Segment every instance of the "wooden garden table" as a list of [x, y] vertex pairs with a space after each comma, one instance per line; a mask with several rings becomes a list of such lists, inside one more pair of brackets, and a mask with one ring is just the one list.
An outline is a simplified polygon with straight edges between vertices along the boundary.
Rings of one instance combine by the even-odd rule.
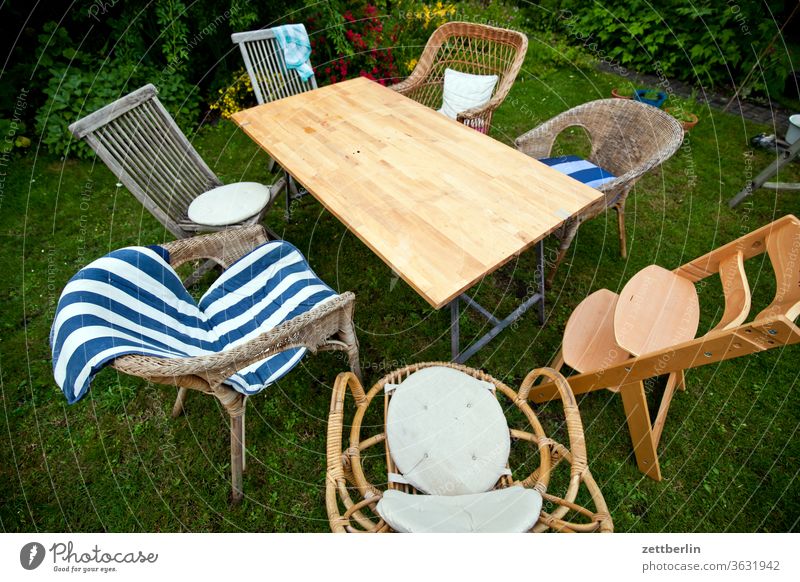
[[[542, 240], [571, 216], [601, 197], [601, 193], [487, 136], [372, 81], [360, 77], [237, 112], [232, 118], [243, 130], [435, 309], [450, 305], [452, 322], [451, 341], [453, 359], [462, 363], [537, 302], [541, 321], [544, 317], [544, 273]], [[475, 283], [538, 242], [538, 288], [502, 321], [465, 294]], [[493, 329], [462, 352], [459, 346], [459, 299], [489, 319]]]

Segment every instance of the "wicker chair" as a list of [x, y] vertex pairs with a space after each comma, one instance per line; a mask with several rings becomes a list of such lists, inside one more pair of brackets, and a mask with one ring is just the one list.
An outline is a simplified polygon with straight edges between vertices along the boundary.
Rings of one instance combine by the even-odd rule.
[[673, 117], [657, 108], [633, 100], [605, 99], [585, 103], [563, 113], [522, 135], [515, 140], [516, 147], [527, 155], [540, 159], [550, 157], [555, 140], [565, 129], [576, 126], [584, 128], [589, 135], [592, 149], [588, 161], [610, 172], [616, 178], [597, 187], [605, 196], [575, 217], [569, 219], [555, 235], [561, 240], [558, 256], [547, 277], [547, 285], [551, 285], [557, 269], [564, 257], [581, 223], [604, 212], [609, 208], [614, 208], [618, 215], [620, 251], [623, 258], [627, 255], [625, 227], [625, 203], [631, 189], [645, 173], [669, 159], [679, 148], [683, 139], [683, 128]]
[[481, 75], [498, 75], [499, 79], [489, 103], [458, 113], [457, 120], [484, 133], [489, 134], [493, 113], [506, 97], [524, 61], [528, 43], [527, 37], [520, 32], [465, 22], [448, 22], [438, 28], [431, 36], [416, 66], [409, 77], [402, 82], [390, 88], [428, 107], [436, 109], [441, 108], [443, 97], [443, 82], [445, 69], [450, 68], [466, 73]]
[[[503, 409], [513, 405], [524, 415], [530, 430], [509, 429], [512, 442], [528, 443], [539, 453], [538, 467], [523, 478], [516, 478], [507, 470], [493, 488], [502, 490], [516, 484], [540, 492], [549, 512], [543, 507], [531, 531], [540, 532], [550, 529], [561, 532], [612, 532], [613, 526], [604, 498], [588, 467], [582, 424], [576, 402], [569, 386], [560, 374], [548, 368], [534, 370], [528, 374], [518, 392], [487, 374], [458, 364], [433, 362], [416, 364], [395, 371], [380, 379], [367, 393], [353, 373], [341, 373], [334, 384], [328, 427], [326, 491], [326, 505], [331, 528], [335, 533], [356, 532], [381, 533], [394, 531], [378, 513], [377, 505], [385, 493], [371, 482], [368, 473], [375, 475], [379, 484], [388, 482], [387, 490], [397, 490], [407, 493], [420, 493], [413, 487], [397, 479], [399, 471], [388, 447], [386, 420], [393, 392], [385, 390], [386, 386], [400, 383], [419, 370], [434, 367], [451, 368], [492, 385]], [[563, 403], [570, 442], [570, 450], [548, 438], [527, 400], [529, 392], [541, 377], [557, 385]], [[561, 462], [569, 466], [569, 478], [566, 493], [560, 498], [547, 492], [554, 471]], [[369, 421], [369, 405], [378, 394], [383, 394], [384, 422], [375, 434], [361, 434], [375, 423]], [[352, 420], [344, 421], [345, 396], [349, 388], [356, 408]], [[594, 511], [574, 503], [582, 485], [586, 487], [583, 498], [592, 500]], [[373, 464], [378, 465], [377, 459], [386, 459], [386, 474], [380, 475]], [[349, 444], [343, 449], [343, 433], [346, 425], [349, 435]], [[382, 444], [383, 452], [374, 451], [372, 447]], [[564, 520], [568, 513], [578, 522]], [[353, 499], [354, 492], [361, 499]]]
[[[226, 384], [226, 380], [238, 371], [277, 353], [303, 346], [312, 353], [328, 350], [344, 351], [347, 355], [352, 372], [360, 376], [358, 344], [352, 319], [355, 298], [351, 292], [345, 292], [307, 312], [290, 319], [236, 347], [210, 355], [168, 358], [134, 355], [124, 355], [113, 360], [110, 365], [119, 371], [157, 383], [177, 386], [179, 390], [173, 410], [173, 418], [183, 413], [188, 390], [194, 390], [215, 396], [230, 416], [232, 498], [235, 503], [243, 498], [242, 475], [245, 466], [244, 423], [246, 396]], [[170, 264], [174, 269], [187, 262], [202, 259], [211, 259], [226, 268], [256, 247], [270, 240], [264, 228], [258, 225], [245, 228], [236, 229], [174, 241], [161, 246], [168, 251]]]
[[[189, 237], [199, 232], [219, 231], [231, 227], [258, 224], [281, 190], [283, 181], [269, 187], [253, 183], [223, 184], [203, 160], [157, 98], [157, 90], [151, 83], [70, 125], [69, 130], [78, 139], [84, 139], [120, 181], [168, 231], [178, 239]], [[213, 208], [205, 208], [203, 214], [209, 215], [207, 222], [200, 223], [190, 219], [192, 203], [204, 194], [211, 195]], [[247, 216], [242, 216], [243, 208], [253, 209]]]

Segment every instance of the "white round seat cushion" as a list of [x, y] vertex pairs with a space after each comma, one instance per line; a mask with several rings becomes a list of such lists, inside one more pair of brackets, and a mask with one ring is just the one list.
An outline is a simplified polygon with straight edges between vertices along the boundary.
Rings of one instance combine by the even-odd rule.
[[529, 531], [537, 522], [542, 508], [542, 497], [538, 491], [516, 486], [476, 494], [451, 496], [409, 494], [394, 490], [386, 490], [376, 508], [379, 515], [397, 532], [418, 533], [520, 533]]
[[239, 223], [258, 214], [270, 201], [270, 189], [263, 184], [252, 182], [238, 182], [217, 187], [202, 194], [192, 201], [188, 209], [188, 218], [195, 223], [210, 226], [225, 226]]
[[508, 473], [506, 466], [510, 450], [510, 434], [504, 413], [493, 392], [494, 386], [455, 369], [437, 366], [419, 370], [395, 387], [387, 386], [388, 390], [395, 389], [389, 403], [386, 421], [386, 432], [390, 453], [403, 478], [420, 491], [438, 495], [460, 495], [485, 492], [493, 487], [501, 476]]

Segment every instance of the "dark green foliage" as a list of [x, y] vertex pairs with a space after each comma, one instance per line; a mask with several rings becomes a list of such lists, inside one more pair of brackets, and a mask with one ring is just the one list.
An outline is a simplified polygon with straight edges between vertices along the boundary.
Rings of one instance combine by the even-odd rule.
[[[594, 3], [577, 0], [562, 0], [545, 3], [539, 10], [549, 13], [557, 29], [566, 35], [571, 43], [581, 46], [591, 53], [633, 70], [688, 81], [700, 86], [728, 86], [742, 82], [754, 64], [789, 14], [784, 12], [784, 3], [777, 1], [746, 0], [734, 2], [672, 0], [654, 3], [647, 0], [602, 0]], [[759, 71], [745, 89], [762, 94], [780, 94], [790, 70], [789, 53], [780, 37], [774, 47], [762, 57]]]

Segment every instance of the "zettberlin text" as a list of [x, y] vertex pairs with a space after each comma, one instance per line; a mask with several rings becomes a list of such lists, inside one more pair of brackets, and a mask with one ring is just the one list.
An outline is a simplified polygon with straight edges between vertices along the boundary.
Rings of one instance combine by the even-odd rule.
[[642, 546], [642, 553], [670, 554], [674, 553], [681, 554], [690, 554], [701, 553], [701, 548], [690, 544], [686, 544], [682, 546], [658, 545], [660, 546]]

